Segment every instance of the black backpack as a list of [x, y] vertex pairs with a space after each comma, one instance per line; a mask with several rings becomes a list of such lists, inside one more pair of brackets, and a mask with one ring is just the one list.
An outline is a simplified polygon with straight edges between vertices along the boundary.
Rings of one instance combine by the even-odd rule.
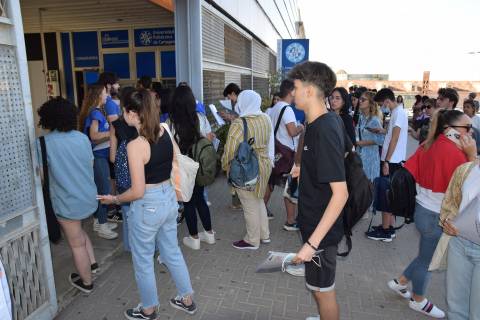
[[352, 241], [351, 237], [353, 228], [363, 216], [371, 205], [373, 200], [373, 185], [364, 172], [362, 162], [358, 154], [352, 150], [353, 146], [344, 126], [342, 120], [338, 118], [341, 123], [344, 132], [345, 150], [347, 154], [344, 161], [346, 181], [349, 194], [348, 198], [343, 210], [343, 218], [344, 234], [346, 238], [347, 251], [342, 253], [337, 253], [338, 256], [347, 257], [352, 248]]
[[394, 229], [399, 229], [405, 224], [408, 224], [414, 222], [414, 215], [416, 200], [416, 183], [414, 178], [408, 170], [402, 167], [395, 171], [390, 180], [390, 187], [387, 192], [387, 198], [391, 212], [395, 216], [405, 218], [404, 224], [403, 225]]

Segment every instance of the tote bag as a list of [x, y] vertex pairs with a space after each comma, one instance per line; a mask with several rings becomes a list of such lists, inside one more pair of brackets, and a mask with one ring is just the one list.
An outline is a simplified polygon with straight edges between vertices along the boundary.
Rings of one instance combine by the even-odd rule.
[[174, 152], [172, 167], [171, 180], [176, 192], [177, 200], [181, 202], [187, 202], [191, 199], [195, 183], [197, 172], [199, 167], [199, 163], [193, 160], [187, 156], [181, 154], [180, 150], [169, 128], [165, 123], [161, 123], [162, 127], [167, 131], [172, 141]]

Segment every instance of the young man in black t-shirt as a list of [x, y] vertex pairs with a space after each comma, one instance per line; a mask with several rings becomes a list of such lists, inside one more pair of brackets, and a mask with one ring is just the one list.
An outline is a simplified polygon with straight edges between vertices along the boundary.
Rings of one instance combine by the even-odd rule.
[[[325, 98], [334, 88], [336, 84], [336, 77], [332, 70], [325, 64], [317, 62], [305, 62], [294, 67], [289, 75], [295, 85], [295, 99], [297, 107], [305, 112], [308, 124], [306, 128], [301, 159], [299, 182], [298, 217], [298, 222], [304, 244], [294, 259], [295, 263], [305, 262], [305, 272], [306, 286], [312, 293], [317, 303], [321, 320], [339, 320], [339, 309], [334, 288], [335, 284], [335, 276], [337, 247], [344, 234], [341, 214], [348, 197], [344, 165], [344, 157], [346, 149], [342, 120], [334, 113], [328, 113], [325, 103]], [[307, 319], [319, 319], [315, 317]]]

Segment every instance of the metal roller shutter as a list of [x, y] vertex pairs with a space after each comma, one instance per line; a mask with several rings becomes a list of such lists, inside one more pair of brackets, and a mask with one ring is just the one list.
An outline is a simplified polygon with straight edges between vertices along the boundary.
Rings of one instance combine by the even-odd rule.
[[212, 13], [204, 8], [202, 14], [202, 48], [203, 58], [211, 60], [218, 62], [225, 62], [224, 49], [224, 22], [220, 18], [216, 16]]

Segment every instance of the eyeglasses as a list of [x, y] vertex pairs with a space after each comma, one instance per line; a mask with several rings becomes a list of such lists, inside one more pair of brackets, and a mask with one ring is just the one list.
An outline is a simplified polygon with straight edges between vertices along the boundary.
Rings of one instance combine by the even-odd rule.
[[473, 127], [473, 125], [471, 124], [467, 125], [450, 125], [450, 127], [455, 128], [463, 128], [467, 130], [468, 131], [470, 131]]

